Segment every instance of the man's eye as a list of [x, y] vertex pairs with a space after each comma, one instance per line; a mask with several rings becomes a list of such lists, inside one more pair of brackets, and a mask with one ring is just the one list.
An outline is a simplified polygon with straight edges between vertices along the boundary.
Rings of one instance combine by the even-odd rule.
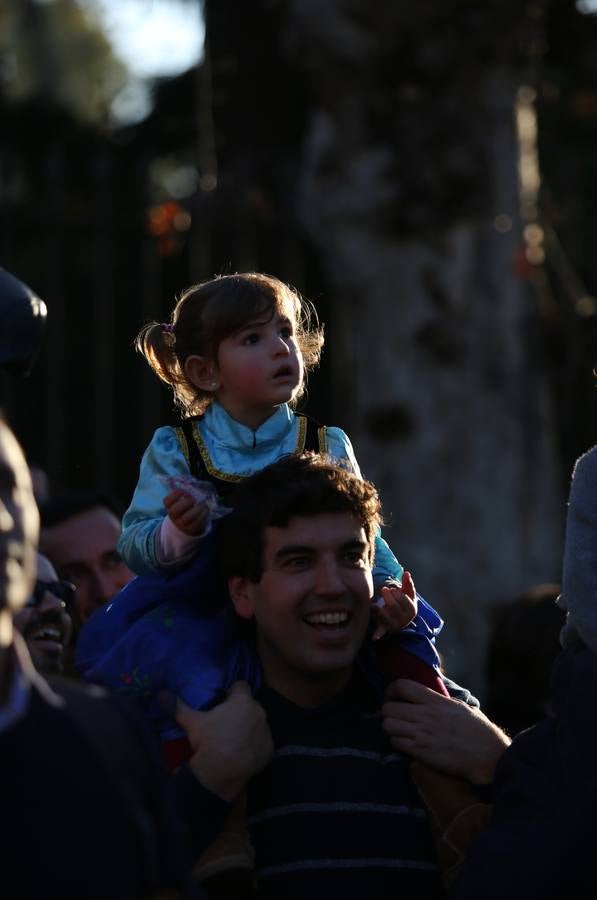
[[287, 559], [285, 564], [287, 568], [299, 568], [304, 567], [307, 563], [307, 557], [301, 556], [295, 556]]
[[77, 568], [71, 569], [60, 569], [59, 574], [62, 579], [77, 585], [81, 584], [89, 574], [89, 573], [84, 570]]
[[104, 557], [104, 562], [107, 568], [115, 568], [123, 564], [122, 558], [117, 551], [113, 551], [108, 553]]
[[363, 554], [359, 551], [355, 551], [346, 553], [344, 558], [349, 564], [354, 566], [363, 565], [365, 561]]

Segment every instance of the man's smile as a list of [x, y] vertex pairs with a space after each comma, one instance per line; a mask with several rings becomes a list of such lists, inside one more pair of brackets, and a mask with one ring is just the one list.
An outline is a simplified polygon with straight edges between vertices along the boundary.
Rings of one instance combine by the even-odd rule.
[[341, 611], [314, 612], [303, 617], [303, 621], [312, 626], [330, 626], [335, 627], [347, 625], [351, 615], [345, 610]]

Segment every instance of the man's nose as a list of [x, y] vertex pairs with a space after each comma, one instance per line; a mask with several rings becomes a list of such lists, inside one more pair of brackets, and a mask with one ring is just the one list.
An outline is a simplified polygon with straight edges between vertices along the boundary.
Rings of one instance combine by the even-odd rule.
[[340, 572], [337, 562], [334, 560], [322, 560], [317, 567], [316, 571], [315, 586], [316, 593], [322, 596], [336, 597], [345, 593], [345, 585]]
[[4, 503], [0, 500], [0, 531], [7, 533], [11, 531], [14, 527], [15, 522], [13, 517]]
[[40, 612], [59, 612], [65, 609], [65, 603], [57, 596], [47, 589], [45, 589], [43, 596], [42, 601], [39, 607]]
[[100, 605], [111, 599], [119, 590], [121, 586], [118, 582], [113, 573], [102, 569], [95, 569], [93, 573], [93, 598], [96, 605]]

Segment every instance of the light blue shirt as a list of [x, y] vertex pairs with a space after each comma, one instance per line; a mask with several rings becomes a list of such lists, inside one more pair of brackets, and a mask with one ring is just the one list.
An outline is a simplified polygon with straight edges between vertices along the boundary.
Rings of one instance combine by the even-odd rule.
[[[174, 427], [157, 428], [141, 462], [139, 479], [130, 505], [123, 519], [123, 528], [118, 548], [128, 566], [137, 574], [150, 574], [160, 567], [155, 548], [156, 531], [165, 516], [164, 499], [169, 490], [156, 476], [189, 475], [189, 468]], [[213, 402], [202, 417], [197, 420], [197, 426], [210, 458], [211, 465], [219, 474], [245, 477], [257, 472], [285, 455], [297, 452], [299, 440], [299, 420], [287, 404], [282, 405], [255, 431], [233, 419], [219, 403]], [[361, 477], [361, 473], [349, 437], [338, 427], [326, 427], [327, 454]], [[403, 569], [385, 541], [378, 534], [375, 544], [374, 582], [378, 588], [386, 579], [401, 580]]]

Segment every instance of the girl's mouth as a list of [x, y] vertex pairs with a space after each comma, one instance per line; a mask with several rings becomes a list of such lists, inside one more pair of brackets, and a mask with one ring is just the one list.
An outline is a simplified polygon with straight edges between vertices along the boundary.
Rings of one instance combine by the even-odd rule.
[[276, 379], [282, 379], [294, 376], [294, 372], [290, 366], [285, 366], [274, 373], [273, 378]]

